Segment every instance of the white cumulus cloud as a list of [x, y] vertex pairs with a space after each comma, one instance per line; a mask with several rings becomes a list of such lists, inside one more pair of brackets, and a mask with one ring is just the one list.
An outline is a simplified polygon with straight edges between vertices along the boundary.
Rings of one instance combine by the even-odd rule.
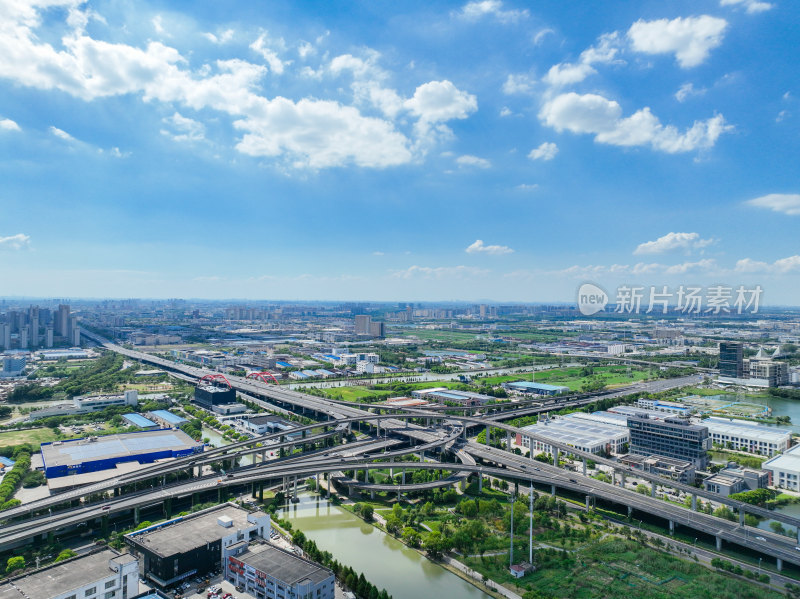
[[649, 241], [641, 244], [635, 249], [634, 254], [638, 255], [643, 254], [654, 254], [677, 250], [690, 251], [705, 248], [713, 243], [714, 239], [702, 239], [698, 233], [694, 232], [671, 232], [653, 241]]
[[752, 206], [771, 210], [792, 216], [796, 216], [800, 215], [800, 194], [770, 194], [746, 201], [745, 203]]
[[68, 141], [77, 141], [74, 137], [68, 133], [56, 127], [50, 126], [48, 130], [53, 135], [63, 140]]
[[587, 64], [581, 63], [576, 64], [568, 63], [560, 63], [551, 67], [543, 79], [547, 84], [553, 87], [560, 87], [580, 82], [590, 75], [597, 73], [594, 68]]
[[0, 130], [11, 131], [22, 131], [18, 124], [14, 121], [10, 119], [6, 118], [0, 118]]
[[261, 55], [268, 65], [271, 71], [277, 74], [283, 74], [285, 66], [290, 63], [281, 60], [275, 47], [281, 50], [285, 49], [285, 43], [283, 39], [271, 40], [266, 33], [262, 33], [250, 46], [251, 49]]
[[794, 255], [788, 257], [779, 259], [772, 263], [745, 258], [737, 261], [735, 268], [736, 272], [747, 273], [754, 273], [775, 274], [780, 275], [800, 272], [800, 255]]
[[558, 131], [568, 130], [574, 133], [595, 134], [595, 142], [620, 146], [649, 146], [656, 150], [671, 153], [687, 152], [700, 148], [711, 148], [721, 134], [731, 129], [722, 116], [717, 115], [705, 121], [697, 121], [688, 129], [681, 133], [674, 126], [662, 124], [647, 106], [628, 117], [622, 118], [622, 109], [617, 102], [596, 94], [580, 94], [570, 92], [558, 96], [545, 103], [538, 116], [544, 123]]
[[686, 68], [697, 66], [706, 60], [711, 50], [720, 45], [728, 24], [724, 19], [706, 15], [702, 16], [648, 21], [639, 20], [632, 25], [627, 33], [633, 49], [646, 54], [674, 54], [680, 66]]
[[477, 100], [475, 96], [460, 90], [449, 80], [433, 81], [418, 86], [412, 98], [405, 101], [404, 105], [411, 113], [419, 117], [421, 121], [432, 123], [466, 118], [473, 112], [477, 110]]
[[235, 33], [233, 29], [226, 29], [220, 33], [216, 34], [208, 32], [202, 34], [205, 38], [212, 42], [212, 43], [221, 45], [227, 43], [233, 39]]
[[533, 90], [534, 84], [534, 80], [529, 75], [523, 74], [509, 74], [502, 88], [503, 93], [508, 95], [519, 94], [528, 94]]
[[478, 239], [466, 248], [465, 252], [470, 254], [477, 253], [484, 253], [490, 255], [501, 255], [513, 253], [515, 251], [508, 246], [498, 245], [485, 245], [482, 240]]
[[160, 133], [180, 142], [187, 141], [189, 142], [205, 140], [205, 126], [201, 123], [193, 119], [184, 116], [176, 111], [172, 116], [164, 118], [163, 122], [169, 126], [169, 129], [162, 129]]
[[683, 84], [675, 94], [675, 98], [682, 103], [691, 96], [699, 96], [705, 94], [707, 90], [704, 88], [695, 88], [691, 81]]
[[5, 237], [0, 237], [0, 249], [11, 250], [20, 250], [29, 247], [30, 243], [30, 237], [22, 233]]
[[534, 149], [528, 154], [528, 158], [535, 160], [541, 160], [548, 161], [553, 159], [558, 154], [558, 148], [556, 144], [551, 142], [544, 142]]
[[499, 0], [477, 0], [466, 3], [457, 14], [462, 18], [472, 21], [476, 21], [488, 16], [493, 17], [503, 23], [509, 23], [518, 21], [529, 16], [528, 9], [518, 10], [503, 10], [503, 3]]
[[754, 14], [766, 11], [771, 9], [775, 6], [771, 3], [758, 0], [720, 0], [720, 6], [743, 6], [748, 14]]
[[467, 167], [490, 168], [492, 163], [489, 160], [472, 155], [462, 155], [457, 158], [456, 161], [457, 164], [462, 167]]

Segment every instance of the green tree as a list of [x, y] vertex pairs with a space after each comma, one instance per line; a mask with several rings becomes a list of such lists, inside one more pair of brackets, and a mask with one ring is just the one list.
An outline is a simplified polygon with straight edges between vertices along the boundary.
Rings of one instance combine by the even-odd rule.
[[19, 569], [25, 569], [25, 561], [24, 557], [20, 556], [12, 556], [7, 561], [6, 573], [9, 573]]
[[70, 549], [65, 549], [59, 553], [54, 562], [58, 562], [66, 560], [76, 556], [76, 552]]

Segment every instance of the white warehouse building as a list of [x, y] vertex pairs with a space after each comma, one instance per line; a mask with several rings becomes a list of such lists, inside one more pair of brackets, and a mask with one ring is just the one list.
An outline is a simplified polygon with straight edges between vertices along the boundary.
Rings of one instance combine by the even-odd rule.
[[774, 457], [766, 461], [762, 465], [762, 469], [771, 473], [771, 485], [780, 488], [796, 491], [800, 491], [800, 444], [790, 449], [785, 453]]
[[773, 427], [769, 427], [746, 421], [715, 417], [710, 417], [700, 422], [708, 428], [712, 443], [728, 448], [729, 444], [736, 450], [763, 455], [770, 457], [786, 451], [791, 446], [791, 436], [790, 432]]
[[[522, 429], [543, 438], [568, 445], [576, 449], [594, 454], [605, 452], [618, 454], [623, 452], [623, 446], [630, 441], [629, 429], [583, 418], [568, 415], [547, 420], [541, 420], [537, 423]], [[552, 447], [544, 441], [533, 439], [533, 453], [548, 453], [552, 452]], [[519, 442], [524, 447], [530, 449], [530, 437], [520, 436]]]

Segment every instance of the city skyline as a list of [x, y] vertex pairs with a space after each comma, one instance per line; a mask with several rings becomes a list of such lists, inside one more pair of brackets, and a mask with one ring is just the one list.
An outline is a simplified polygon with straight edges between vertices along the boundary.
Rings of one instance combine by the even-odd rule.
[[552, 7], [488, 0], [476, 2], [408, 3], [396, 6], [271, 3], [267, 11], [239, 3], [223, 7], [155, 4], [4, 2], [0, 46], [10, 59], [0, 66], [0, 147], [4, 185], [0, 189], [0, 274], [4, 295], [51, 297], [184, 297], [295, 300], [573, 302], [578, 285], [590, 280], [610, 291], [620, 284], [763, 286], [762, 305], [798, 305], [800, 261], [795, 232], [800, 214], [797, 156], [797, 13], [789, 3], [742, 0]]

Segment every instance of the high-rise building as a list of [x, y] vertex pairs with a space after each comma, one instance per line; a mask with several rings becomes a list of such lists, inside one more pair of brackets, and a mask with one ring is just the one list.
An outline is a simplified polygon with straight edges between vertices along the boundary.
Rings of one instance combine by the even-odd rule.
[[646, 415], [628, 415], [627, 424], [630, 431], [630, 453], [635, 455], [652, 456], [664, 456], [692, 462], [696, 469], [704, 470], [708, 463], [707, 450], [711, 449], [711, 440], [707, 426], [691, 424], [688, 419], [679, 417], [651, 418]]
[[29, 341], [32, 348], [38, 347], [39, 343], [39, 308], [36, 306], [30, 306], [28, 315], [29, 325]]
[[54, 344], [54, 331], [52, 327], [47, 327], [45, 331], [45, 348], [52, 348]]
[[70, 342], [72, 346], [79, 347], [80, 345], [80, 327], [78, 326], [77, 319], [73, 318], [72, 321], [73, 321], [70, 328]]
[[11, 325], [7, 323], [0, 325], [0, 345], [6, 350], [11, 349]]
[[19, 334], [18, 340], [20, 349], [28, 349], [29, 341], [29, 327], [26, 325], [21, 328]]
[[370, 326], [371, 328], [371, 318], [369, 315], [360, 315], [355, 315], [355, 335], [370, 335], [371, 333]]
[[65, 338], [69, 338], [69, 329], [70, 305], [59, 305], [57, 316], [57, 324], [56, 329], [59, 335]]
[[385, 324], [382, 322], [370, 322], [370, 336], [377, 337], [381, 338], [385, 337]]
[[720, 342], [719, 347], [719, 376], [739, 379], [743, 377], [744, 373], [743, 364], [743, 348], [741, 343], [737, 342]]

